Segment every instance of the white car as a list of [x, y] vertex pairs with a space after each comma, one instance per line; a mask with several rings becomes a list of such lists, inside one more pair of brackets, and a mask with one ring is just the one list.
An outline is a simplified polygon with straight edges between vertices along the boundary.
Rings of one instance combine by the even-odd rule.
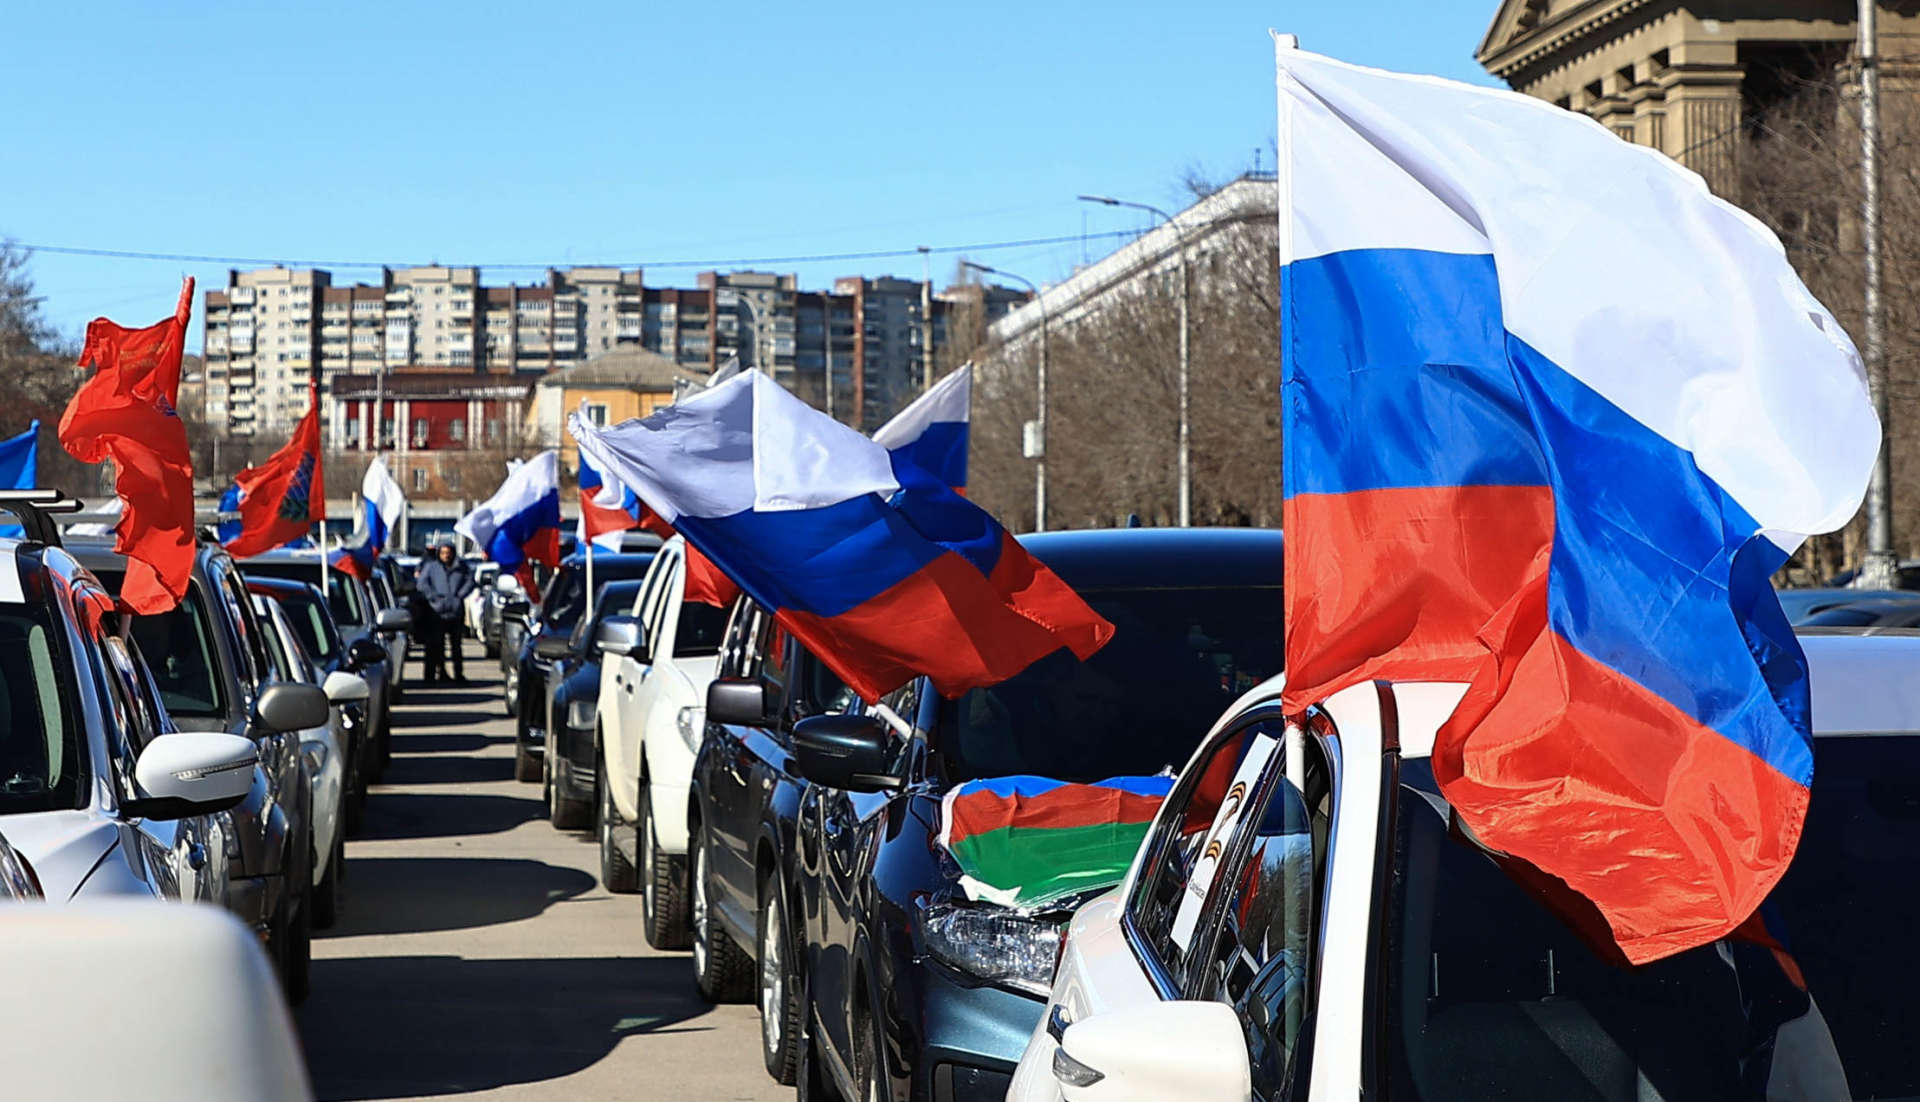
[[322, 676], [311, 660], [279, 601], [257, 594], [253, 596], [255, 610], [266, 630], [268, 655], [278, 680], [320, 685], [331, 705], [328, 723], [299, 732], [301, 753], [305, 757], [311, 782], [313, 923], [318, 928], [329, 928], [337, 919], [344, 868], [346, 761], [344, 750], [348, 740], [342, 706], [368, 699], [371, 688], [361, 676], [337, 669]]
[[704, 729], [705, 696], [713, 677], [728, 610], [685, 599], [686, 543], [674, 536], [657, 552], [629, 614], [604, 621], [597, 642], [603, 652], [598, 718], [601, 759], [599, 829], [603, 886], [613, 892], [641, 891], [646, 939], [656, 948], [685, 948], [690, 942], [690, 906], [687, 877], [688, 801], [693, 763]]
[[500, 574], [499, 564], [491, 562], [481, 562], [473, 565], [473, 589], [463, 601], [463, 617], [467, 631], [476, 639], [483, 638], [483, 624], [488, 593], [494, 586]]
[[[1617, 964], [1610, 941], [1589, 942], [1460, 830], [1434, 784], [1429, 760], [1435, 731], [1461, 695], [1459, 685], [1361, 685], [1334, 696], [1306, 732], [1280, 722], [1278, 679], [1246, 696], [1205, 741], [1154, 822], [1125, 884], [1081, 908], [1071, 923], [1047, 1010], [1018, 1067], [1009, 1099], [1033, 1100], [1464, 1099], [1898, 1098], [1920, 1096], [1912, 1039], [1920, 1034], [1920, 946], [1911, 935], [1920, 906], [1911, 870], [1920, 866], [1920, 633], [1901, 636], [1803, 635], [1812, 672], [1816, 767], [1812, 801], [1796, 860], [1757, 917], [1763, 928], [1636, 969]], [[1243, 780], [1251, 796], [1236, 806], [1218, 795]]]

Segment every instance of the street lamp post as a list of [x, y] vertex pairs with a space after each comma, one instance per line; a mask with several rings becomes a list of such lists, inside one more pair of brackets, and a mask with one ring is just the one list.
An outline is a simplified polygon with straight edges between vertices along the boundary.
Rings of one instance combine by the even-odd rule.
[[1191, 522], [1190, 434], [1190, 360], [1189, 351], [1190, 285], [1186, 230], [1168, 213], [1152, 205], [1099, 195], [1079, 195], [1078, 200], [1110, 206], [1133, 208], [1157, 215], [1175, 229], [1180, 287], [1177, 377], [1177, 509], [1179, 526], [1188, 527]]
[[1036, 461], [1036, 508], [1035, 531], [1044, 532], [1046, 528], [1046, 463], [1047, 429], [1048, 319], [1043, 295], [1033, 282], [1019, 275], [969, 261], [963, 261], [963, 266], [979, 273], [1015, 280], [1027, 287], [1040, 311], [1040, 354], [1037, 375], [1037, 416], [1033, 424], [1032, 456]]
[[1871, 475], [1866, 498], [1866, 552], [1855, 585], [1879, 590], [1896, 585], [1896, 559], [1893, 542], [1888, 381], [1885, 351], [1881, 216], [1880, 117], [1877, 41], [1877, 0], [1859, 0], [1857, 13], [1860, 72], [1863, 268], [1864, 282], [1864, 357], [1871, 397], [1882, 428], [1882, 440]]

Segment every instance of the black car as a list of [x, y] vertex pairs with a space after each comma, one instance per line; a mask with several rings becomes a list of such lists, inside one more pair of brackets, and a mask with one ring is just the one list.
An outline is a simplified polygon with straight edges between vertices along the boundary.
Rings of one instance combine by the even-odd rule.
[[[545, 800], [551, 824], [558, 829], [580, 829], [593, 825], [597, 803], [596, 780], [596, 712], [601, 680], [601, 653], [595, 642], [600, 624], [610, 616], [628, 615], [643, 583], [640, 579], [612, 581], [598, 585], [591, 616], [579, 617], [571, 634], [565, 640], [565, 650], [553, 655], [545, 710], [547, 739], [543, 755]], [[544, 645], [557, 652], [556, 636], [547, 636]]]
[[[274, 681], [263, 632], [235, 562], [218, 545], [200, 545], [184, 599], [169, 612], [132, 617], [131, 633], [147, 658], [164, 706], [180, 730], [225, 732], [253, 738], [260, 750], [252, 791], [233, 811], [238, 851], [230, 854], [229, 909], [263, 938], [281, 974], [290, 1002], [303, 1000], [309, 984], [311, 921], [311, 787], [298, 731], [327, 723], [331, 706], [319, 687]], [[109, 544], [72, 539], [66, 548], [116, 595], [126, 579], [126, 560]], [[263, 716], [280, 713], [289, 700], [288, 721], [269, 726]]]
[[872, 710], [804, 723], [793, 733], [798, 770], [810, 781], [799, 812], [794, 894], [785, 910], [761, 919], [762, 949], [789, 960], [784, 978], [761, 968], [764, 1056], [775, 1074], [802, 1072], [851, 1096], [950, 1100], [999, 1099], [1046, 1004], [1062, 929], [1074, 906], [1101, 887], [1028, 913], [966, 897], [955, 862], [938, 845], [944, 793], [964, 781], [1026, 774], [1079, 783], [1180, 769], [1213, 724], [1240, 695], [1283, 669], [1282, 535], [1275, 530], [1122, 529], [1027, 536], [1021, 542], [1116, 627], [1113, 640], [1083, 663], [1062, 649], [1006, 682], [946, 701], [922, 678], [883, 701], [914, 729], [907, 738]]
[[804, 782], [791, 771], [792, 727], [805, 718], [846, 710], [855, 697], [828, 668], [777, 625], [773, 616], [744, 596], [735, 601], [721, 646], [714, 682], [709, 686], [704, 733], [694, 762], [688, 805], [692, 944], [696, 986], [712, 1001], [743, 1001], [754, 992], [754, 949], [762, 944], [758, 925], [768, 915], [794, 914], [785, 904], [795, 896], [792, 850]]
[[[334, 620], [329, 606], [313, 583], [255, 576], [246, 579], [248, 591], [272, 598], [281, 606], [311, 661], [325, 674], [338, 671], [364, 675], [366, 669], [386, 660], [387, 652], [377, 643], [362, 636], [347, 643]], [[349, 832], [358, 828], [373, 777], [373, 756], [369, 734], [367, 702], [353, 702], [340, 706], [347, 725], [348, 745], [344, 748], [347, 791], [345, 802], [346, 825]]]
[[[548, 674], [554, 654], [558, 654], [572, 633], [586, 605], [586, 558], [578, 554], [564, 559], [548, 580], [537, 613], [521, 601], [508, 606], [508, 615], [521, 625], [515, 663], [507, 670], [506, 691], [508, 712], [516, 718], [515, 778], [521, 781], [541, 781], [543, 772]], [[594, 584], [643, 578], [652, 561], [653, 552], [635, 554], [594, 552], [593, 562]], [[547, 653], [541, 653], [542, 639], [549, 639]]]
[[[362, 638], [370, 641], [390, 652], [392, 637], [412, 629], [412, 616], [403, 609], [377, 609], [367, 584], [343, 571], [329, 568], [325, 573], [328, 603], [334, 620], [349, 647]], [[397, 672], [390, 659], [370, 664], [356, 671], [369, 683], [368, 738], [373, 775], [378, 777], [391, 757], [389, 711], [394, 698], [391, 683]], [[322, 574], [316, 553], [282, 549], [251, 557], [241, 562], [241, 570], [249, 577], [281, 578], [319, 585]]]

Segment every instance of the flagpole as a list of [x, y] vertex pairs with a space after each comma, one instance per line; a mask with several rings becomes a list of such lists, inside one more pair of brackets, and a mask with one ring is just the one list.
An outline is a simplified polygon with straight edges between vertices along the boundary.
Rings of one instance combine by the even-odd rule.
[[[586, 559], [585, 570], [586, 597], [583, 615], [590, 624], [593, 613], [594, 589], [594, 552], [595, 546], [593, 540], [588, 538], [584, 550]], [[585, 535], [585, 527], [582, 523], [581, 534]]]

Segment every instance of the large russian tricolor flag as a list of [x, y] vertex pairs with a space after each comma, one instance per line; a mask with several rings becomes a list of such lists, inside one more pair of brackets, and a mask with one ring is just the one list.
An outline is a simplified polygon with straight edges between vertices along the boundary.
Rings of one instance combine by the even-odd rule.
[[750, 370], [643, 418], [600, 430], [575, 414], [569, 425], [583, 453], [602, 471], [626, 484], [865, 699], [873, 700], [921, 673], [948, 696], [1003, 680], [1063, 646], [1084, 658], [1105, 643], [1114, 630], [1059, 578], [1025, 551], [993, 518], [928, 474], [791, 395], [761, 372]]
[[1841, 527], [1857, 510], [1880, 437], [1858, 356], [1843, 330], [1793, 273], [1775, 236], [1662, 154], [1623, 141], [1587, 118], [1517, 94], [1357, 68], [1288, 47], [1278, 49], [1289, 706], [1300, 709], [1362, 679], [1465, 681], [1470, 689], [1434, 744], [1434, 769], [1447, 798], [1483, 844], [1537, 866], [1595, 903], [1630, 960], [1645, 961], [1723, 936], [1747, 919], [1787, 867], [1797, 843], [1813, 776], [1806, 664], [1768, 582], [1804, 535]]
[[560, 557], [560, 511], [558, 477], [558, 452], [550, 449], [512, 467], [496, 493], [456, 523], [456, 531], [476, 543], [490, 559], [501, 564], [502, 570], [511, 573], [530, 561], [557, 567]]
[[972, 366], [968, 364], [956, 369], [873, 433], [872, 439], [897, 458], [910, 462], [956, 490], [963, 490], [967, 482]]

